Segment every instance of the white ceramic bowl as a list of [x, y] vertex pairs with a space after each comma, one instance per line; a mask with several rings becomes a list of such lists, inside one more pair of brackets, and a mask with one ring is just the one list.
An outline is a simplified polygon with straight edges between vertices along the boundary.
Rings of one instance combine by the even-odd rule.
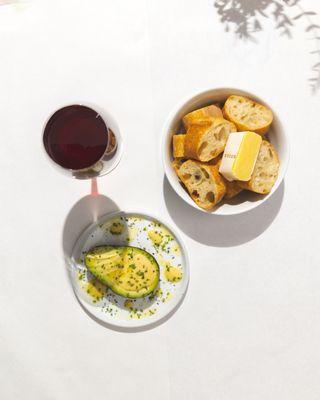
[[[250, 210], [258, 206], [267, 200], [276, 191], [283, 179], [285, 174], [289, 159], [289, 147], [288, 138], [275, 110], [260, 98], [253, 94], [242, 90], [230, 88], [219, 88], [209, 90], [199, 93], [184, 101], [174, 110], [168, 119], [163, 129], [161, 150], [164, 168], [167, 177], [172, 187], [181, 198], [193, 207], [207, 213], [211, 213], [221, 215], [230, 215], [239, 214]], [[274, 120], [267, 136], [270, 141], [275, 147], [278, 153], [280, 161], [280, 168], [277, 180], [271, 192], [267, 195], [259, 195], [245, 190], [233, 199], [229, 200], [224, 200], [213, 209], [209, 211], [206, 211], [197, 206], [180, 183], [177, 176], [172, 167], [171, 163], [173, 159], [172, 152], [172, 135], [181, 129], [181, 122], [183, 116], [192, 111], [205, 106], [216, 103], [224, 103], [230, 94], [243, 95], [250, 98], [271, 108], [274, 114]]]

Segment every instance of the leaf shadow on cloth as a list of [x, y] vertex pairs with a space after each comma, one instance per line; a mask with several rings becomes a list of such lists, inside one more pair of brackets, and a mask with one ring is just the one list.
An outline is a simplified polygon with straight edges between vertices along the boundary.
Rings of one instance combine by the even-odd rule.
[[308, 39], [311, 43], [309, 52], [314, 59], [313, 65], [311, 67], [311, 75], [308, 81], [313, 95], [320, 89], [320, 22], [316, 21], [317, 14], [315, 11], [304, 9], [302, 5], [302, 0], [215, 0], [214, 4], [221, 23], [223, 23], [226, 32], [233, 32], [239, 39], [258, 43], [257, 37], [259, 32], [263, 30], [265, 21], [270, 20], [273, 22], [276, 30], [280, 35], [291, 39], [293, 36], [293, 30], [295, 23], [300, 22], [304, 24], [305, 31]]

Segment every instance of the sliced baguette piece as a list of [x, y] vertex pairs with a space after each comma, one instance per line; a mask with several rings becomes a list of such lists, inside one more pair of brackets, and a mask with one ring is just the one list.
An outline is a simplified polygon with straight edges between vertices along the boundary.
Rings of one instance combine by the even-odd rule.
[[[230, 199], [234, 197], [244, 190], [239, 186], [239, 185], [237, 181], [229, 181], [226, 179], [220, 174], [222, 178], [224, 181], [226, 188], [226, 192], [225, 197], [226, 199]], [[216, 163], [217, 169], [219, 170], [222, 159], [220, 158]]]
[[221, 109], [215, 105], [209, 105], [211, 106], [204, 107], [196, 110], [185, 115], [182, 119], [184, 125], [187, 130], [192, 124], [196, 123], [200, 120], [209, 119], [213, 117], [214, 118], [218, 117], [219, 118], [223, 118], [223, 114]]
[[175, 134], [177, 135], [173, 135], [173, 157], [178, 158], [183, 158], [184, 156], [185, 150], [184, 152], [185, 138], [185, 134]]
[[203, 162], [207, 162], [215, 158], [224, 151], [225, 146], [229, 135], [232, 132], [236, 132], [236, 126], [232, 123], [222, 118], [213, 118], [209, 120], [201, 120], [196, 124], [191, 125], [186, 133], [185, 142], [185, 158], [192, 158]]
[[253, 101], [250, 99], [242, 96], [232, 95], [228, 97], [223, 108], [223, 113], [225, 118], [230, 121], [234, 123], [239, 131], [252, 131], [261, 135], [264, 135], [268, 130], [273, 120], [273, 114], [271, 110], [263, 105]]
[[261, 194], [268, 194], [271, 190], [276, 181], [278, 176], [279, 166], [280, 165], [278, 156], [276, 151], [272, 144], [265, 140], [263, 140], [260, 149], [258, 156], [252, 175], [251, 179], [247, 182], [242, 181], [238, 181], [239, 186], [245, 189]]
[[219, 174], [217, 167], [192, 160], [186, 160], [180, 167], [178, 171], [178, 175], [182, 182], [184, 184], [195, 203], [200, 207], [208, 211], [221, 201], [226, 192], [226, 187], [223, 180]]

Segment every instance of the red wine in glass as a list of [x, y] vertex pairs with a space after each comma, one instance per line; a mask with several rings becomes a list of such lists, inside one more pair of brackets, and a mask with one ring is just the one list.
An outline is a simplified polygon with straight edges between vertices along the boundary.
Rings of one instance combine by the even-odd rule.
[[44, 130], [43, 139], [45, 149], [51, 159], [62, 168], [70, 170], [80, 170], [89, 168], [95, 165], [105, 154], [108, 147], [109, 139], [109, 130], [101, 116], [94, 110], [86, 106], [78, 105], [70, 105], [55, 112], [48, 121]]

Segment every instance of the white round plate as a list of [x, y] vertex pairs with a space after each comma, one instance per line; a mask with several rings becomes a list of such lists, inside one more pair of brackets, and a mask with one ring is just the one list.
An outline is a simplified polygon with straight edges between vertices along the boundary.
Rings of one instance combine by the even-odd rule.
[[[183, 298], [187, 288], [189, 279], [189, 267], [186, 250], [181, 240], [173, 230], [156, 218], [138, 213], [115, 212], [101, 217], [81, 234], [76, 243], [72, 253], [71, 262], [71, 280], [76, 295], [81, 304], [88, 312], [101, 321], [114, 326], [124, 328], [136, 328], [152, 324], [164, 318], [176, 308]], [[109, 245], [120, 246], [127, 245], [142, 248], [154, 256], [160, 266], [160, 279], [158, 287], [154, 293], [142, 299], [127, 299], [116, 294], [95, 280], [85, 266], [84, 261], [85, 252], [98, 245]], [[172, 266], [177, 267], [182, 270], [182, 280], [172, 283], [165, 279], [165, 270], [168, 263]], [[160, 245], [156, 245], [147, 234], [151, 231], [155, 231], [161, 234], [163, 239]], [[120, 234], [110, 233], [113, 222], [120, 222], [123, 230]]]

